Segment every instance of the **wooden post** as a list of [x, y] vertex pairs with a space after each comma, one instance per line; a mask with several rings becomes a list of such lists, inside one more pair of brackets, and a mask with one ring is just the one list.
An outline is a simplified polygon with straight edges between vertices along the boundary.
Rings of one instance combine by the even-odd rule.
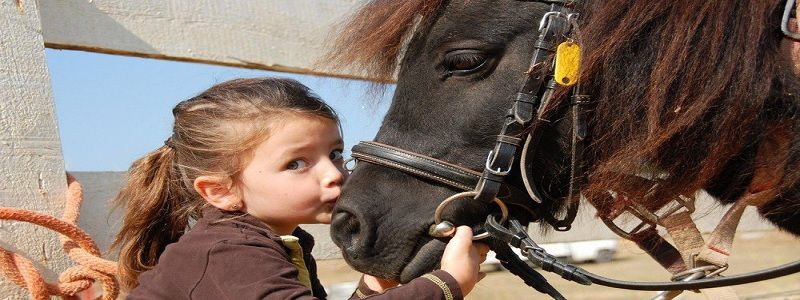
[[[0, 1], [0, 91], [0, 171], [0, 206], [23, 208], [60, 217], [64, 204], [66, 181], [49, 74], [45, 59], [44, 44], [36, 1], [30, 0]], [[57, 236], [54, 232], [27, 223], [0, 221], [0, 246], [24, 255], [35, 263], [47, 280], [56, 280], [57, 274], [65, 269], [69, 263], [60, 246]], [[0, 294], [5, 299], [19, 299], [28, 298], [28, 293], [4, 278], [0, 280]]]

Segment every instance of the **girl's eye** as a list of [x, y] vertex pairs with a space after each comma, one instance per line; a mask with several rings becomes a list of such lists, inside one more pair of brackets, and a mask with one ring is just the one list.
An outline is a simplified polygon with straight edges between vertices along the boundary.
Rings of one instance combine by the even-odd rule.
[[301, 160], [296, 160], [289, 162], [289, 163], [286, 168], [289, 170], [296, 170], [304, 168], [308, 165], [307, 164], [305, 161]]
[[343, 151], [341, 150], [335, 150], [330, 153], [329, 157], [332, 161], [336, 161], [343, 160]]

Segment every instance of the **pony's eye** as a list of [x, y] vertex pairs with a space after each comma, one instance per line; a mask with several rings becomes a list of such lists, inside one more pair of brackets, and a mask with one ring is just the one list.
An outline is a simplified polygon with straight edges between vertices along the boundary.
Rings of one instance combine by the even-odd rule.
[[339, 161], [343, 160], [343, 151], [341, 150], [334, 150], [329, 154], [329, 158], [333, 161]]
[[291, 170], [297, 170], [305, 168], [307, 165], [307, 163], [303, 160], [293, 160], [287, 164], [286, 169]]
[[463, 49], [461, 50], [456, 50], [449, 52], [444, 56], [442, 64], [448, 75], [466, 75], [474, 73], [482, 69], [483, 66], [486, 65], [489, 57], [486, 53], [478, 50], [470, 49]]

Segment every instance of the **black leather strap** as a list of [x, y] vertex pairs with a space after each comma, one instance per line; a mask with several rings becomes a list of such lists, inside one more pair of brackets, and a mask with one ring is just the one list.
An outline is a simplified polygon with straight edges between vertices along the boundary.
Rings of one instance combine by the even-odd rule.
[[367, 141], [363, 141], [352, 148], [352, 156], [359, 160], [395, 169], [417, 176], [438, 182], [458, 189], [467, 191], [474, 189], [478, 182], [481, 174], [475, 171], [429, 157], [380, 143]]
[[521, 278], [528, 285], [540, 292], [548, 295], [557, 300], [563, 300], [567, 299], [547, 281], [547, 279], [529, 266], [517, 256], [507, 243], [501, 242], [494, 242], [491, 246], [492, 250], [496, 253], [496, 258], [500, 261], [503, 266], [513, 274]]
[[[544, 81], [553, 78], [549, 68], [552, 63], [555, 43], [560, 37], [565, 25], [558, 21], [549, 21], [539, 35], [529, 69], [529, 73], [523, 86], [517, 94], [507, 115], [502, 129], [499, 136], [525, 136], [530, 124], [538, 114], [542, 99], [552, 94], [545, 91], [554, 87], [554, 83], [543, 88]], [[493, 150], [481, 177], [475, 189], [476, 193], [475, 200], [487, 203], [492, 201], [496, 196], [504, 180], [506, 174], [513, 164], [513, 160], [518, 154], [519, 143], [513, 144], [498, 140]]]

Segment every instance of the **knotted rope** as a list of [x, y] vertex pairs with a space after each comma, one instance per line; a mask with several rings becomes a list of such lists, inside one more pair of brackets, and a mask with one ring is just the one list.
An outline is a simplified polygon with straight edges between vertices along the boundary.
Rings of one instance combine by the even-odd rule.
[[67, 172], [67, 203], [61, 220], [52, 216], [16, 208], [0, 207], [0, 220], [11, 220], [31, 223], [59, 232], [62, 247], [68, 256], [78, 264], [69, 268], [60, 274], [57, 284], [45, 282], [41, 275], [30, 260], [16, 253], [0, 247], [0, 267], [2, 274], [20, 287], [28, 289], [32, 299], [48, 299], [52, 296], [60, 296], [66, 299], [77, 299], [76, 294], [91, 287], [94, 282], [100, 282], [103, 290], [102, 300], [115, 300], [119, 293], [119, 288], [116, 279], [117, 270], [116, 262], [100, 258], [100, 252], [96, 244], [89, 235], [76, 225], [82, 200], [82, 189], [79, 183]]

